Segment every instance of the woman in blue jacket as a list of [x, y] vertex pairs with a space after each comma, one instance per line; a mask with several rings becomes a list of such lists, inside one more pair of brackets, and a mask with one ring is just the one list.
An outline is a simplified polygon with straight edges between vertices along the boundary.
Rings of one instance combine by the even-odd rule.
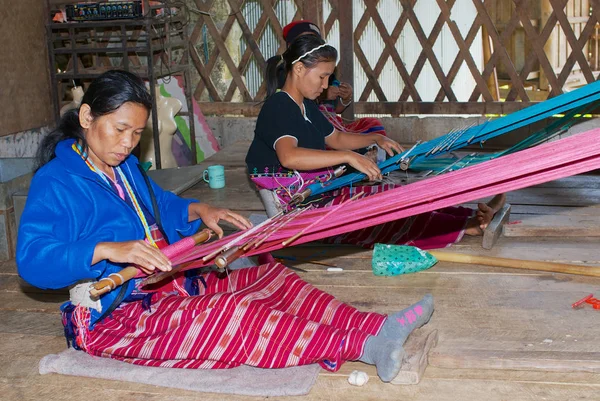
[[151, 100], [142, 80], [126, 71], [110, 71], [93, 81], [82, 100], [82, 106], [64, 115], [57, 130], [44, 139], [39, 150], [40, 167], [33, 179], [20, 225], [17, 254], [18, 273], [28, 282], [40, 288], [60, 288], [72, 285], [71, 300], [61, 307], [66, 336], [72, 345], [93, 355], [113, 358], [140, 365], [188, 368], [227, 368], [245, 364], [262, 367], [280, 367], [316, 363], [330, 370], [338, 370], [344, 360], [357, 360], [376, 365], [380, 378], [391, 381], [399, 371], [404, 353], [402, 346], [409, 333], [427, 322], [433, 311], [433, 301], [430, 295], [418, 303], [390, 317], [375, 313], [363, 313], [302, 281], [296, 274], [276, 263], [231, 272], [224, 280], [214, 273], [185, 278], [183, 285], [174, 285], [174, 291], [145, 294], [135, 287], [138, 280], [132, 280], [96, 301], [89, 298], [89, 281], [106, 277], [128, 265], [135, 264], [146, 273], [171, 270], [170, 262], [157, 248], [197, 232], [201, 221], [220, 235], [219, 220], [226, 220], [241, 229], [249, 228], [251, 223], [236, 213], [179, 197], [160, 188], [144, 175], [131, 151], [137, 145], [151, 109]]

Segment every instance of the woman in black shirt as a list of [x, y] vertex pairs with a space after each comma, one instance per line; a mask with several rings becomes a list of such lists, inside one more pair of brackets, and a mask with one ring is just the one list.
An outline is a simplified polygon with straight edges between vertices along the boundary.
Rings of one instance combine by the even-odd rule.
[[[258, 186], [268, 214], [272, 215], [287, 204], [294, 193], [312, 182], [328, 180], [336, 166], [346, 164], [367, 175], [371, 181], [381, 179], [381, 172], [373, 160], [352, 151], [376, 144], [391, 156], [403, 150], [398, 143], [384, 136], [375, 134], [357, 134], [339, 131], [322, 115], [314, 102], [328, 86], [329, 77], [333, 72], [337, 58], [337, 50], [315, 35], [305, 35], [297, 38], [282, 55], [269, 59], [267, 66], [267, 98], [258, 117], [254, 139], [249, 149], [246, 160], [251, 178]], [[372, 228], [363, 230], [365, 234], [337, 237], [331, 241], [346, 242], [371, 247], [375, 242], [408, 243], [424, 248], [443, 247], [460, 240], [464, 234], [478, 235], [504, 202], [504, 196], [499, 196], [487, 205], [481, 203], [476, 214], [469, 208], [450, 208], [388, 223], [378, 229], [382, 236], [372, 236]], [[383, 185], [360, 188], [369, 194], [390, 188]], [[286, 78], [280, 90], [278, 79], [282, 70]], [[350, 189], [346, 188], [336, 193], [346, 195]], [[339, 197], [335, 197], [328, 205], [335, 204]]]

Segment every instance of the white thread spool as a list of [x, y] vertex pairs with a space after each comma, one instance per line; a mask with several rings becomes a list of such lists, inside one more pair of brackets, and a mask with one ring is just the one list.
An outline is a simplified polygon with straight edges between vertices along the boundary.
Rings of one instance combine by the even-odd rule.
[[367, 373], [362, 371], [355, 370], [349, 375], [348, 380], [349, 384], [353, 385], [354, 386], [363, 386], [368, 382], [369, 378], [368, 374]]

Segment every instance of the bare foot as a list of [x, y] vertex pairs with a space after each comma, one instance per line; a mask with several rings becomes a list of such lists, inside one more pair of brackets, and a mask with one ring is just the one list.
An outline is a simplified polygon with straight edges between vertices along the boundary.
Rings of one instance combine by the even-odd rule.
[[485, 230], [495, 215], [504, 205], [506, 201], [506, 194], [500, 194], [491, 199], [487, 204], [481, 203], [478, 204], [478, 210], [474, 216], [469, 219], [465, 233], [465, 234], [474, 236], [483, 235], [483, 230]]

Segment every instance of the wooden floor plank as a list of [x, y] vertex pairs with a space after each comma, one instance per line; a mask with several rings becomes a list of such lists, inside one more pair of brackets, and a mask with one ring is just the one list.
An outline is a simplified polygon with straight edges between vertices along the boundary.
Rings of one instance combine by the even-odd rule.
[[[395, 386], [378, 382], [372, 368], [359, 363], [348, 363], [338, 373], [322, 372], [309, 395], [295, 398], [305, 400], [392, 400], [405, 399], [431, 401], [436, 400], [453, 400], [478, 401], [482, 399], [491, 400], [538, 400], [542, 397], [551, 400], [589, 398], [600, 390], [598, 376], [584, 373], [564, 374], [529, 372], [490, 371], [430, 368], [426, 371], [424, 380], [417, 386]], [[93, 393], [95, 398], [105, 400], [166, 400], [184, 401], [201, 399], [211, 401], [225, 399], [229, 400], [266, 399], [258, 397], [248, 397], [200, 393], [122, 382], [56, 375], [39, 375], [36, 370], [39, 359], [47, 353], [58, 352], [65, 346], [61, 338], [55, 337], [8, 335], [0, 346], [0, 390], [4, 400], [78, 400]], [[365, 370], [372, 378], [366, 386], [358, 388], [347, 384], [347, 374], [354, 369]], [[8, 356], [23, 348], [27, 349], [18, 360]], [[273, 400], [290, 398], [268, 397]]]
[[2, 335], [9, 334], [31, 335], [40, 336], [57, 336], [61, 337], [63, 334], [63, 328], [58, 309], [53, 313], [45, 313], [26, 311], [16, 311], [0, 310], [0, 332]]
[[509, 237], [596, 237], [600, 236], [600, 215], [563, 216], [555, 215], [538, 215], [518, 214], [512, 213], [509, 224], [505, 225], [503, 231], [503, 235]]
[[22, 311], [48, 313], [55, 313], [58, 311], [61, 304], [68, 300], [68, 296], [64, 294], [42, 293], [44, 294], [29, 294], [18, 291], [2, 291], [0, 294], [0, 311]]

